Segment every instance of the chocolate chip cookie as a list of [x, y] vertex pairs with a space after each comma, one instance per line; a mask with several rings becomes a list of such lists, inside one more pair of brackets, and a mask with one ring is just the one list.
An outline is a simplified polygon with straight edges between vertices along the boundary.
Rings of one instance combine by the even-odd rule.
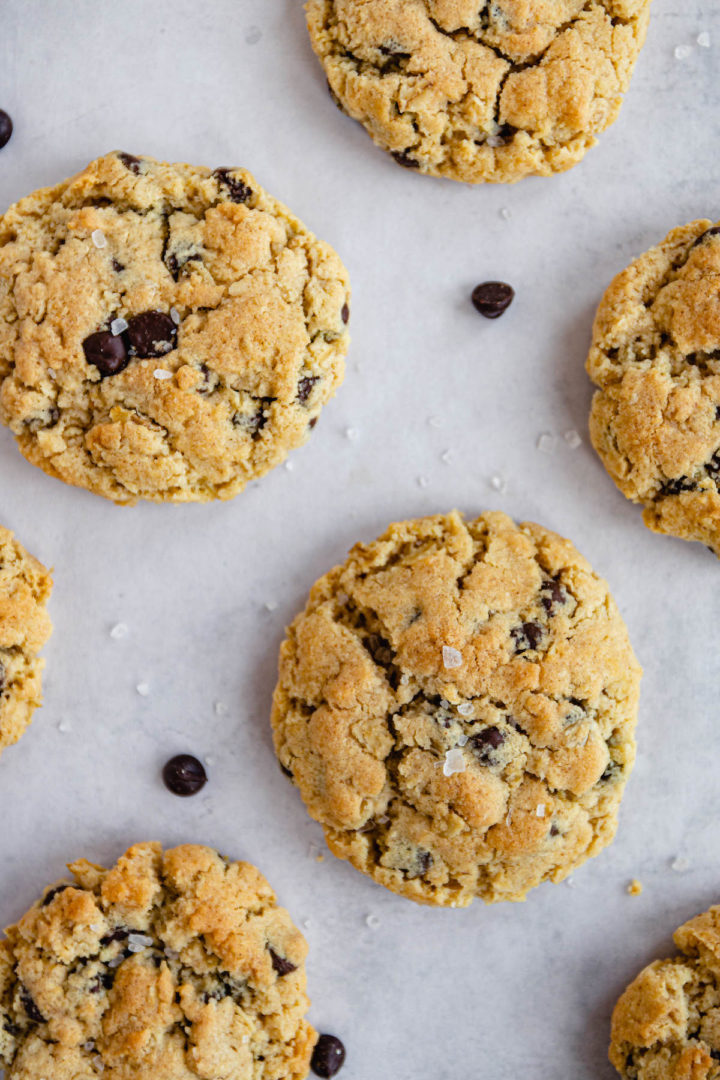
[[323, 825], [331, 851], [388, 888], [418, 902], [463, 907], [477, 895], [486, 901], [518, 900], [543, 880], [558, 881], [613, 839], [620, 800], [633, 762], [640, 673], [624, 624], [607, 587], [570, 542], [535, 524], [517, 525], [502, 513], [487, 513], [468, 523], [456, 513], [394, 524], [375, 543], [354, 546], [347, 561], [316, 582], [304, 612], [295, 619], [282, 646], [272, 716], [275, 745], [282, 768], [293, 778], [312, 817]]
[[334, 251], [316, 238], [242, 168], [205, 169], [114, 152], [95, 161], [76, 177], [23, 199], [0, 218], [0, 419], [10, 426], [24, 455], [51, 475], [124, 504], [141, 499], [176, 502], [231, 498], [305, 441], [322, 408], [341, 383], [348, 338], [349, 299], [347, 274]]
[[703, 219], [671, 231], [664, 241], [641, 256], [614, 279], [604, 296], [596, 316], [587, 369], [598, 389], [593, 400], [590, 421], [591, 439], [608, 472], [626, 497], [644, 506], [643, 519], [651, 530], [704, 543], [720, 556], [720, 250], [720, 226]]
[[134, 845], [109, 871], [81, 859], [69, 866], [73, 880], [52, 886], [0, 943], [0, 1063], [8, 1080], [83, 1080], [101, 1075], [108, 1080], [181, 1080], [227, 1078], [242, 1080], [301, 1080], [307, 1075], [316, 1033], [304, 1018], [309, 1004], [305, 992], [306, 943], [260, 873], [251, 865], [226, 859], [207, 847], [187, 845], [163, 852], [158, 843]]
[[51, 622], [45, 606], [50, 595], [53, 580], [47, 570], [20, 545], [9, 530], [0, 527], [0, 751], [17, 741], [31, 722], [33, 711], [41, 704], [41, 673], [44, 663], [37, 655], [51, 634]]
[[610, 1060], [625, 1080], [716, 1080], [720, 1075], [720, 907], [712, 907], [705, 913], [687, 922], [674, 933], [674, 940], [681, 953], [672, 959], [655, 961], [646, 967], [623, 993], [613, 1012]]
[[531, 174], [547, 176], [574, 166], [617, 116], [647, 30], [650, 0], [444, 0], [307, 0], [306, 9], [311, 41], [325, 71], [331, 93], [343, 112], [364, 125], [375, 142], [403, 166], [425, 173], [467, 182], [513, 182]]

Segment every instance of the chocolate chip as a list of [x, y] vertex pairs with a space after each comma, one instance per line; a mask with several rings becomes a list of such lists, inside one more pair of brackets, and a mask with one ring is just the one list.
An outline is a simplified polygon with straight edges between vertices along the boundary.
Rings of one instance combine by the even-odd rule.
[[610, 761], [600, 778], [600, 782], [607, 782], [613, 778], [618, 772], [622, 772], [622, 768], [618, 762]]
[[44, 907], [50, 904], [55, 897], [57, 895], [61, 893], [71, 886], [67, 884], [62, 884], [53, 888], [44, 895], [41, 906]]
[[308, 425], [311, 430], [314, 429], [318, 421], [318, 417], [314, 417], [309, 421], [309, 425]]
[[31, 418], [25, 421], [25, 426], [30, 430], [34, 432], [53, 427], [57, 424], [60, 418], [60, 411], [56, 406], [52, 406], [40, 416]]
[[141, 159], [135, 156], [125, 152], [118, 152], [118, 157], [124, 166], [135, 175], [139, 175], [140, 169]]
[[514, 289], [507, 283], [495, 281], [489, 281], [479, 284], [473, 291], [471, 297], [473, 305], [480, 314], [489, 319], [496, 319], [504, 313], [513, 301], [515, 294]]
[[270, 954], [273, 968], [280, 978], [296, 970], [296, 966], [287, 959], [282, 957], [278, 954], [268, 945], [268, 950]]
[[416, 868], [415, 873], [412, 874], [408, 873], [408, 877], [422, 876], [430, 869], [433, 864], [433, 858], [429, 851], [418, 849], [416, 857]]
[[310, 376], [301, 378], [298, 384], [297, 401], [301, 404], [305, 404], [309, 397], [315, 384], [319, 381], [319, 377], [308, 377]]
[[45, 1018], [40, 1011], [27, 990], [24, 990], [21, 995], [21, 1001], [24, 1009], [29, 1019], [34, 1022], [40, 1024], [46, 1022]]
[[419, 162], [411, 156], [409, 148], [404, 150], [392, 152], [391, 155], [398, 164], [406, 168], [415, 169], [419, 168]]
[[152, 358], [164, 356], [176, 347], [177, 339], [177, 327], [170, 315], [160, 311], [147, 311], [132, 317], [128, 321], [128, 327], [125, 333], [131, 353], [139, 358]]
[[13, 123], [11, 118], [8, 113], [0, 109], [0, 148], [4, 147], [9, 141], [13, 132]]
[[705, 239], [714, 235], [720, 234], [720, 226], [714, 226], [699, 236], [694, 242], [691, 249], [703, 242]]
[[280, 768], [283, 774], [292, 780], [294, 780], [294, 776], [291, 770], [281, 763], [280, 764]]
[[130, 930], [126, 928], [118, 928], [101, 938], [99, 943], [102, 948], [104, 948], [113, 943], [119, 941], [126, 939], [129, 936]]
[[518, 654], [531, 650], [537, 649], [543, 637], [543, 629], [538, 623], [532, 622], [527, 622], [515, 628], [511, 631], [511, 635], [515, 644], [515, 652]]
[[350, 309], [348, 304], [345, 302], [341, 310], [341, 317], [344, 324], [348, 323], [350, 315]]
[[253, 415], [249, 415], [239, 412], [234, 413], [231, 419], [234, 426], [242, 428], [248, 432], [254, 438], [263, 429], [267, 422], [267, 417], [264, 411], [260, 410]]
[[16, 1037], [21, 1033], [21, 1028], [6, 1018], [3, 1025], [5, 1031], [12, 1037]]
[[4, 665], [0, 661], [0, 693], [1, 695], [5, 687], [6, 679], [6, 671]]
[[346, 1050], [340, 1039], [333, 1035], [321, 1034], [311, 1056], [311, 1068], [316, 1075], [322, 1078], [330, 1078], [335, 1076], [345, 1062]]
[[506, 719], [508, 724], [515, 730], [524, 735], [527, 735], [527, 731], [516, 718], [509, 716]]
[[720, 450], [718, 450], [710, 460], [706, 466], [706, 470], [711, 479], [715, 480], [717, 482], [720, 477]]
[[553, 579], [550, 579], [543, 583], [541, 590], [542, 596], [541, 598], [542, 604], [548, 614], [553, 615], [556, 607], [562, 606], [568, 601], [568, 593], [560, 583]]
[[192, 262], [202, 262], [202, 256], [198, 253], [192, 253], [180, 255], [176, 253], [171, 253], [165, 257], [165, 263], [174, 280], [178, 281], [181, 272], [184, 272], [188, 264]]
[[393, 663], [395, 656], [389, 642], [384, 638], [377, 634], [373, 634], [364, 640], [363, 644], [372, 657], [375, 662], [382, 666]]
[[553, 837], [560, 835], [560, 831], [556, 824], [552, 824], [550, 830], [550, 836]]
[[99, 331], [88, 336], [82, 343], [86, 361], [96, 367], [103, 378], [118, 374], [128, 366], [129, 360], [122, 335], [114, 335], [108, 331]]
[[114, 983], [115, 975], [115, 971], [112, 970], [97, 976], [94, 982], [90, 987], [90, 993], [98, 993], [103, 989], [111, 989]]
[[252, 190], [245, 183], [229, 175], [233, 168], [218, 168], [213, 172], [213, 176], [217, 179], [219, 184], [225, 187], [228, 191], [232, 202], [239, 203], [247, 203], [253, 194]]
[[671, 495], [671, 496], [694, 490], [696, 487], [695, 482], [686, 476], [665, 481], [660, 488], [660, 494], [664, 496]]
[[504, 743], [506, 738], [502, 731], [495, 727], [488, 727], [470, 739], [469, 744], [473, 752], [482, 763], [488, 763], [492, 762], [495, 750], [499, 749]]
[[719, 1060], [720, 1062], [720, 1050], [710, 1050], [710, 1057], [714, 1060]]
[[116, 259], [114, 257], [111, 264], [113, 270], [117, 273], [122, 272], [126, 267]]
[[163, 779], [166, 786], [171, 792], [179, 796], [192, 796], [201, 790], [207, 781], [207, 774], [201, 762], [192, 755], [182, 754], [174, 757], [167, 762], [163, 769]]

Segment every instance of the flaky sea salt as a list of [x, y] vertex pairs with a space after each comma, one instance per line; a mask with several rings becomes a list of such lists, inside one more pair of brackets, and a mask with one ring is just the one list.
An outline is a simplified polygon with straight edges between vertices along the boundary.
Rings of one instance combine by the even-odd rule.
[[265, 603], [265, 608], [268, 612], [272, 612], [276, 610], [278, 606], [278, 602], [274, 600], [270, 600]]
[[563, 438], [567, 445], [572, 449], [576, 449], [582, 444], [582, 440], [578, 432], [574, 429], [569, 429], [564, 434]]
[[169, 314], [171, 319], [175, 325], [179, 325], [181, 321], [181, 317], [177, 309], [174, 306], [170, 308]]
[[440, 459], [444, 464], [448, 465], [452, 464], [453, 456], [453, 452], [451, 449], [447, 449], [440, 454]]
[[460, 748], [464, 746], [469, 742], [468, 736], [464, 735], [460, 735], [457, 740], [457, 744]]
[[118, 336], [128, 329], [128, 322], [123, 318], [116, 318], [110, 324], [110, 329], [113, 336]]
[[345, 428], [345, 434], [346, 438], [350, 441], [356, 441], [359, 436], [359, 432], [357, 428], [351, 427]]
[[491, 476], [489, 482], [491, 487], [495, 490], [501, 493], [505, 492], [507, 488], [507, 482], [501, 475], [497, 474]]
[[53, 380], [57, 380], [57, 375], [55, 370], [53, 368], [49, 367], [47, 369], [47, 373], [49, 377]]
[[460, 715], [464, 717], [468, 717], [472, 715], [473, 711], [473, 706], [470, 702], [466, 702], [457, 706], [457, 711]]
[[502, 207], [499, 211], [499, 216], [504, 220], [508, 220], [511, 218], [512, 214], [510, 209], [506, 207]]
[[709, 48], [711, 45], [711, 40], [710, 35], [707, 31], [703, 31], [698, 35], [697, 39], [697, 43], [700, 47], [705, 48]]
[[217, 716], [222, 716], [227, 715], [228, 711], [228, 706], [223, 702], [218, 700], [214, 704], [214, 710]]
[[160, 368], [154, 370], [153, 374], [155, 379], [161, 381], [165, 381], [173, 379], [173, 373], [164, 369], [158, 369]]
[[451, 749], [446, 752], [443, 767], [443, 772], [446, 777], [465, 771], [466, 765], [464, 755], [460, 749]]
[[677, 873], [685, 873], [689, 868], [690, 864], [688, 859], [678, 856], [673, 859], [670, 864], [672, 870]]
[[180, 956], [179, 952], [171, 948], [166, 946], [164, 949], [164, 955], [169, 959], [174, 961], [178, 960]]
[[57, 726], [58, 731], [61, 733], [67, 733], [71, 731], [71, 726], [69, 722], [63, 719]]
[[286, 461], [284, 465], [285, 469], [288, 471], [293, 471], [294, 467], [294, 463], [291, 461]]
[[150, 692], [149, 684], [145, 682], [142, 682], [136, 685], [136, 692], [141, 696], [148, 696]]
[[537, 805], [536, 810], [536, 817], [540, 818], [544, 818], [546, 815], [546, 810], [545, 805], [541, 803]]
[[139, 933], [132, 933], [128, 935], [127, 943], [127, 947], [130, 952], [134, 953], [138, 953], [153, 945], [153, 938], [147, 936]]
[[368, 927], [372, 929], [376, 929], [380, 927], [381, 921], [378, 916], [373, 914], [369, 914], [366, 918], [366, 923]]
[[547, 454], [552, 454], [554, 450], [556, 441], [555, 436], [548, 432], [544, 432], [538, 437], [536, 445], [538, 450]]
[[422, 475], [417, 478], [418, 487], [425, 488], [429, 485], [429, 477]]
[[457, 668], [462, 665], [462, 654], [455, 648], [448, 646], [443, 646], [442, 651], [443, 665], [448, 670]]
[[104, 233], [100, 229], [96, 229], [91, 234], [92, 242], [96, 248], [100, 249], [105, 248], [107, 244], [107, 240]]
[[114, 640], [120, 640], [128, 635], [128, 626], [123, 623], [117, 623], [110, 629], [110, 637]]
[[682, 61], [687, 59], [691, 55], [692, 49], [691, 45], [684, 44], [686, 45], [678, 45], [673, 52], [676, 59]]
[[123, 962], [124, 958], [123, 953], [111, 959], [108, 963], [108, 968], [115, 968], [119, 966]]

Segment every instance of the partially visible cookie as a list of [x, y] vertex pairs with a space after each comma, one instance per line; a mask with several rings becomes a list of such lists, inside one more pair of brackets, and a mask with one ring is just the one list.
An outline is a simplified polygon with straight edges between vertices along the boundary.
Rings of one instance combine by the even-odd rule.
[[11, 427], [24, 456], [50, 474], [124, 504], [141, 499], [176, 502], [231, 498], [302, 444], [342, 380], [348, 340], [349, 289], [346, 271], [334, 251], [314, 236], [243, 169], [208, 169], [113, 153], [94, 161], [76, 177], [22, 199], [0, 219], [0, 419]]
[[355, 545], [344, 565], [334, 568], [314, 585], [304, 612], [296, 618], [282, 647], [272, 715], [275, 745], [282, 768], [293, 778], [312, 817], [322, 824], [331, 850], [389, 889], [422, 903], [462, 907], [477, 896], [486, 901], [519, 900], [543, 880], [559, 881], [610, 842], [616, 829], [618, 808], [635, 755], [634, 738], [640, 675], [624, 624], [607, 587], [569, 541], [535, 524], [517, 525], [502, 513], [488, 513], [468, 523], [455, 513], [394, 524], [375, 543]]
[[457, 0], [306, 0], [307, 21], [313, 47], [323, 65], [330, 91], [341, 109], [364, 125], [374, 141], [400, 164], [425, 173], [467, 182], [514, 182], [528, 175], [550, 175], [574, 166], [616, 118], [647, 30], [650, 0]]
[[627, 498], [644, 505], [643, 521], [654, 531], [701, 542], [720, 556], [720, 284], [720, 226], [701, 219], [671, 231], [664, 241], [638, 258], [612, 281], [597, 311], [587, 369], [598, 390], [593, 399], [590, 424], [592, 442], [615, 483]]
[[646, 967], [627, 988], [617, 1003], [613, 1012], [610, 1057], [612, 1063], [625, 1080], [717, 1080], [720, 1075], [720, 907], [716, 906], [680, 927], [673, 936], [680, 953], [672, 959], [655, 961]]
[[51, 576], [42, 564], [26, 552], [9, 530], [0, 527], [0, 751], [17, 741], [31, 722], [33, 712], [41, 703], [41, 673], [44, 663], [37, 655], [51, 634], [51, 623], [46, 608], [52, 585]]
[[305, 942], [263, 877], [251, 864], [227, 860], [207, 847], [187, 845], [163, 852], [156, 842], [132, 846], [110, 871], [81, 859], [70, 865], [73, 881], [50, 887], [0, 943], [0, 1061], [8, 1080], [89, 1080], [101, 1074], [105, 1080], [301, 1080], [307, 1075], [316, 1033], [304, 1019], [309, 1003], [305, 993]]

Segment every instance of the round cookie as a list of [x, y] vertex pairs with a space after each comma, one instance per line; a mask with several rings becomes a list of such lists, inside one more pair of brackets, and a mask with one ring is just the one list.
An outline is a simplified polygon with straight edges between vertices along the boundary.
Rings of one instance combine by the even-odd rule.
[[612, 840], [624, 785], [633, 763], [640, 673], [624, 624], [606, 585], [568, 541], [535, 524], [517, 525], [503, 513], [486, 513], [470, 523], [453, 513], [394, 524], [375, 543], [355, 545], [346, 563], [319, 579], [283, 643], [272, 715], [275, 747], [283, 769], [292, 776], [312, 817], [323, 825], [330, 850], [391, 890], [423, 903], [464, 907], [477, 895], [487, 902], [520, 899], [543, 880], [558, 881]]
[[158, 843], [143, 843], [130, 848], [109, 872], [82, 859], [70, 865], [74, 881], [49, 888], [0, 943], [0, 1062], [7, 1080], [86, 1080], [102, 1075], [105, 1080], [217, 1080], [301, 1080], [307, 1075], [316, 1033], [304, 1019], [309, 1003], [305, 993], [305, 942], [263, 877], [251, 864], [227, 860], [208, 847], [187, 845], [163, 852]]
[[363, 124], [375, 142], [403, 165], [428, 174], [471, 183], [516, 181], [527, 175], [549, 175], [573, 167], [617, 116], [647, 30], [650, 0], [461, 0], [307, 0], [306, 13], [312, 45], [325, 70], [331, 94], [343, 112]]
[[0, 526], [0, 752], [17, 741], [31, 722], [33, 712], [41, 703], [41, 672], [45, 663], [37, 655], [51, 634], [52, 627], [45, 605], [50, 595], [52, 584], [51, 576], [43, 565], [25, 551], [9, 530]]
[[599, 389], [594, 395], [590, 420], [591, 441], [616, 484], [626, 497], [644, 506], [643, 519], [652, 530], [704, 543], [720, 556], [720, 308], [717, 298], [720, 287], [720, 227], [704, 219], [671, 231], [662, 243], [645, 253], [614, 279], [604, 296], [595, 319], [592, 345], [587, 362], [588, 373]]
[[655, 961], [646, 967], [627, 988], [614, 1008], [609, 1059], [625, 1080], [716, 1080], [720, 1075], [720, 907], [716, 906], [680, 927], [673, 936], [680, 953], [672, 959]]
[[140, 499], [181, 502], [231, 498], [305, 441], [322, 408], [342, 381], [348, 338], [349, 298], [347, 274], [337, 255], [241, 169], [207, 169], [114, 153], [94, 161], [76, 177], [19, 201], [0, 220], [0, 419], [12, 428], [24, 457], [54, 476], [124, 504]]

